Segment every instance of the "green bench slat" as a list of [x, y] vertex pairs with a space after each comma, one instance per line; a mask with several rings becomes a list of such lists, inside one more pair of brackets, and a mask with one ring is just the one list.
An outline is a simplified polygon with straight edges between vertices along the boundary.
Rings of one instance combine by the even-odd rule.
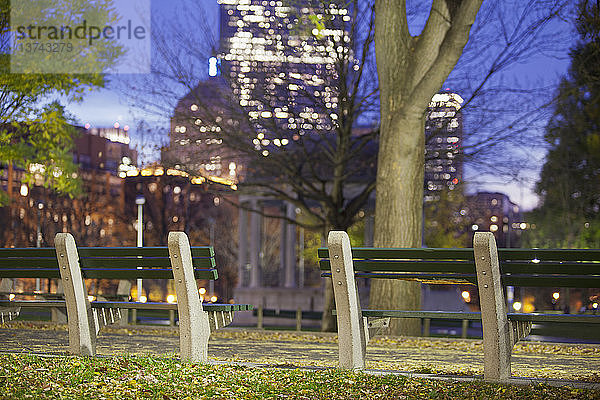
[[[101, 258], [80, 258], [79, 262], [81, 267], [106, 267], [117, 268], [121, 267], [125, 268], [148, 267], [171, 267], [170, 259], [162, 257], [130, 258], [111, 258], [103, 257]], [[215, 268], [215, 263], [214, 258], [192, 258], [193, 265], [197, 268]]]
[[500, 248], [498, 251], [499, 258], [501, 261], [512, 260], [531, 260], [536, 259], [541, 261], [539, 262], [548, 261], [600, 261], [600, 249], [524, 249]]
[[[86, 247], [78, 247], [78, 252], [80, 257], [132, 257], [136, 256], [149, 257], [169, 257], [168, 247]], [[191, 248], [192, 257], [214, 257], [214, 249], [209, 246], [197, 246]]]
[[60, 273], [57, 266], [56, 268], [40, 268], [18, 269], [0, 269], [0, 278], [61, 278]]
[[[355, 271], [362, 271], [369, 272], [373, 271], [392, 272], [450, 272], [475, 273], [475, 267], [473, 261], [429, 261], [413, 260], [409, 261], [405, 260], [368, 260], [354, 259], [353, 263]], [[522, 274], [553, 274], [576, 275], [592, 275], [596, 274], [600, 275], [600, 263], [590, 262], [568, 262], [558, 263], [553, 261], [548, 263], [542, 262], [538, 263], [526, 262], [501, 262], [501, 270], [503, 273]], [[326, 259], [319, 260], [320, 269], [326, 271], [330, 270], [330, 260]]]
[[25, 267], [46, 268], [58, 268], [58, 263], [55, 255], [51, 258], [0, 258], [0, 269], [9, 268]]
[[[425, 281], [445, 281], [457, 283], [476, 284], [476, 279], [475, 274], [464, 274], [442, 273], [437, 274], [425, 273], [384, 273], [359, 272], [355, 273], [355, 278], [393, 279]], [[323, 272], [320, 277], [331, 277], [331, 273]]]
[[[133, 302], [120, 302], [98, 301], [90, 302], [92, 308], [104, 308], [137, 309], [160, 310], [177, 310], [177, 303], [172, 303], [148, 302], [147, 303]], [[245, 311], [252, 310], [253, 305], [243, 304], [229, 304], [207, 303], [202, 304], [204, 311], [213, 312]]]
[[[263, 309], [263, 317], [276, 318], [282, 318], [293, 319], [297, 317], [297, 310], [285, 310], [267, 309]], [[322, 319], [323, 311], [301, 311], [302, 319], [317, 320]], [[258, 309], [254, 308], [253, 311], [253, 316], [258, 316]]]
[[567, 323], [572, 322], [585, 323], [600, 324], [600, 314], [596, 315], [565, 314], [552, 314], [530, 313], [508, 313], [508, 319], [514, 321], [539, 322], [554, 322]]
[[[177, 303], [147, 302], [148, 303], [135, 302], [121, 302], [99, 301], [94, 301], [89, 303], [92, 308], [100, 309], [104, 308], [121, 309], [136, 309], [159, 310], [177, 310]], [[41, 307], [66, 307], [65, 300], [11, 300], [0, 300], [0, 306], [5, 307]], [[204, 311], [214, 312], [245, 311], [251, 311], [254, 306], [247, 304], [229, 304], [207, 303], [203, 303], [203, 307]]]
[[6, 291], [2, 291], [1, 293], [0, 291], [0, 296], [4, 295], [5, 296], [12, 294], [19, 296], [41, 296], [45, 298], [55, 297], [56, 298], [63, 298], [63, 294], [52, 293], [40, 292], [24, 292]]
[[[119, 267], [127, 268], [146, 267], [171, 267], [170, 258], [79, 258], [80, 267], [110, 267], [114, 268]], [[58, 268], [58, 263], [55, 256], [54, 258], [10, 258], [0, 259], [0, 269], [6, 268], [11, 269], [19, 267], [30, 268]], [[213, 258], [192, 258], [193, 265], [197, 268], [214, 268], [216, 264]]]
[[[86, 268], [82, 268], [83, 278], [93, 279], [173, 279], [173, 274], [171, 269], [108, 269], [104, 268], [100, 269]], [[60, 278], [60, 273], [58, 268], [47, 269], [41, 268], [33, 268], [29, 269], [0, 269], [0, 278]], [[215, 280], [218, 279], [218, 273], [216, 269], [194, 269], [195, 279]]]
[[[549, 275], [503, 275], [502, 280], [503, 285], [508, 286], [535, 287], [559, 287], [582, 288], [600, 288], [600, 275], [590, 276], [581, 275], [577, 276]], [[421, 273], [382, 273], [356, 272], [354, 277], [361, 278], [386, 279], [415, 280], [420, 281], [445, 281], [458, 283], [463, 282], [472, 284], [476, 284], [477, 280], [475, 274], [463, 274], [441, 273], [437, 274]], [[323, 277], [331, 277], [331, 273], [325, 272], [320, 275]]]
[[535, 287], [559, 287], [582, 288], [600, 288], [600, 275], [590, 276], [581, 275], [579, 276], [552, 275], [527, 275], [523, 276], [513, 275], [503, 275], [502, 280], [503, 285], [508, 286]]
[[[132, 256], [155, 257], [169, 257], [168, 247], [78, 247], [78, 252], [81, 257], [117, 257]], [[0, 259], [8, 257], [16, 257], [20, 258], [25, 257], [56, 257], [56, 252], [54, 247], [45, 247], [43, 248], [0, 248]], [[191, 252], [193, 257], [214, 257], [215, 253], [213, 247], [209, 246], [193, 246]]]
[[[473, 260], [474, 258], [472, 249], [464, 248], [460, 249], [438, 248], [367, 248], [353, 247], [352, 252], [353, 258], [362, 259], [428, 259], [449, 260], [453, 259], [468, 260]], [[318, 254], [319, 258], [329, 258], [329, 254], [327, 248], [318, 248]]]
[[[354, 270], [359, 271], [405, 272], [414, 272], [418, 271], [427, 272], [450, 272], [475, 273], [475, 267], [473, 262], [465, 261], [411, 261], [353, 260]], [[501, 269], [502, 273], [541, 274], [589, 275], [600, 274], [600, 263], [593, 263], [589, 262], [583, 263], [570, 262], [560, 263], [553, 262], [549, 263], [513, 262], [501, 262]], [[319, 261], [319, 266], [321, 270], [330, 270], [330, 260], [326, 259]]]
[[50, 257], [56, 258], [56, 253], [54, 248], [45, 247], [47, 248], [0, 248], [0, 258], [13, 257]]
[[253, 306], [248, 304], [229, 304], [207, 303], [203, 303], [203, 307], [204, 311], [212, 312], [225, 311], [251, 311], [253, 308]]
[[[392, 310], [372, 310], [364, 309], [361, 314], [366, 317], [384, 317], [407, 318], [453, 319], [460, 320], [481, 320], [481, 313], [477, 312], [456, 312], [434, 311], [414, 311]], [[596, 315], [566, 314], [552, 314], [530, 313], [508, 313], [507, 318], [512, 321], [537, 322], [552, 322], [567, 323], [571, 322], [600, 324], [600, 314]], [[334, 309], [333, 313], [336, 314]]]
[[153, 302], [148, 302], [144, 303], [138, 302], [122, 302], [98, 301], [89, 302], [92, 308], [101, 309], [103, 308], [108, 309], [110, 308], [115, 309], [134, 309], [157, 310], [177, 310], [177, 304], [173, 303]]
[[481, 320], [481, 314], [477, 312], [457, 312], [435, 311], [414, 311], [392, 310], [374, 310], [364, 309], [361, 314], [366, 317], [384, 317], [407, 318], [419, 318], [442, 319], [458, 319], [477, 320]]
[[29, 307], [27, 308], [36, 307], [44, 308], [47, 307], [65, 307], [65, 300], [4, 300], [0, 300], [0, 306], [5, 307]]
[[[355, 271], [360, 271], [369, 272], [373, 271], [390, 272], [415, 272], [419, 271], [426, 272], [445, 272], [468, 273], [475, 273], [475, 266], [473, 261], [411, 261], [365, 260], [354, 260], [353, 263]], [[320, 270], [330, 270], [330, 260], [320, 260], [319, 264]]]
[[[96, 269], [82, 268], [82, 272], [85, 278], [92, 279], [156, 279], [173, 279], [173, 274], [171, 269]], [[217, 270], [213, 269], [209, 270], [201, 270], [195, 269], [194, 272], [196, 279], [216, 280], [218, 276]]]
[[542, 262], [538, 263], [526, 262], [501, 262], [500, 265], [502, 273], [523, 274], [553, 274], [576, 275], [600, 275], [600, 263], [590, 262], [567, 262], [559, 263], [552, 261], [554, 262]]

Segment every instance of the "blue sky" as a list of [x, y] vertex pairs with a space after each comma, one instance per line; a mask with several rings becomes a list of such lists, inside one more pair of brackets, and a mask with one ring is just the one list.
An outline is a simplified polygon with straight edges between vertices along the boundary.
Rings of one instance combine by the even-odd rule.
[[[129, 125], [133, 128], [136, 124], [136, 120], [144, 117], [141, 113], [130, 106], [128, 99], [118, 88], [119, 81], [128, 79], [130, 75], [108, 75], [108, 84], [106, 88], [96, 89], [85, 97], [84, 101], [80, 103], [69, 103], [68, 109], [82, 125], [89, 122], [92, 126], [111, 126], [117, 121], [121, 126]], [[177, 16], [176, 4], [185, 2], [187, 0], [151, 0], [151, 8], [153, 23], [159, 23], [163, 20], [175, 20]], [[204, 6], [209, 16], [214, 18], [214, 26], [218, 27], [217, 14], [217, 5], [216, 0], [199, 0]], [[136, 12], [129, 7], [127, 0], [117, 0], [116, 4], [120, 15], [128, 15]]]
[[[82, 103], [68, 105], [69, 110], [80, 124], [89, 123], [93, 126], [112, 126], [116, 121], [122, 126], [127, 125], [131, 127], [132, 142], [134, 146], [140, 142], [135, 129], [138, 120], [142, 119], [151, 120], [154, 127], [165, 129], [169, 124], [168, 118], [152, 118], [131, 106], [127, 94], [118, 89], [119, 81], [128, 79], [128, 75], [115, 75], [108, 78], [112, 81], [107, 88], [95, 91], [86, 96]], [[512, 200], [528, 209], [536, 205], [537, 199], [533, 193], [533, 187], [543, 161], [544, 150], [538, 149], [528, 153], [532, 168], [524, 169], [514, 181], [509, 181], [504, 177], [492, 174], [482, 175], [474, 168], [465, 168], [465, 181], [470, 182], [468, 186], [470, 192], [477, 190], [499, 191], [508, 194]], [[541, 83], [548, 85], [556, 84], [566, 72], [569, 62], [566, 50], [556, 58], [557, 54], [536, 56], [512, 67], [506, 76], [515, 80]], [[177, 22], [177, 7], [193, 0], [152, 0], [153, 24], [162, 24], [166, 21]], [[205, 9], [208, 22], [215, 30], [215, 36], [218, 28], [217, 9], [216, 0], [199, 0]], [[557, 35], [570, 31], [570, 26], [565, 23], [556, 23], [552, 29], [556, 29]], [[413, 22], [412, 31], [417, 32], [422, 24], [417, 17]], [[195, 35], [194, 30], [191, 26], [189, 30], [190, 35]], [[125, 13], [129, 12], [126, 7], [122, 9]], [[201, 69], [207, 66], [201, 65]]]

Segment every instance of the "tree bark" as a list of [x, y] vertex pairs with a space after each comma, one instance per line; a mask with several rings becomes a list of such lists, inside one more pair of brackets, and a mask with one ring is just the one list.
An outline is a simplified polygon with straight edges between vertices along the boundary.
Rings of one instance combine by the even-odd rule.
[[335, 307], [335, 304], [332, 279], [328, 277], [329, 278], [324, 278], [325, 283], [324, 292], [324, 301], [323, 314], [321, 322], [321, 332], [337, 332], [337, 318], [333, 316], [332, 311]]
[[[423, 132], [423, 116], [402, 116], [397, 114], [398, 110], [394, 110], [381, 128], [394, 132], [396, 135], [385, 135], [380, 144], [386, 151], [380, 151], [380, 158], [377, 175], [378, 183], [376, 206], [374, 246], [379, 247], [421, 247], [422, 235], [422, 216], [424, 165], [424, 134], [417, 135], [413, 132]], [[421, 303], [421, 290], [420, 283], [385, 279], [373, 279], [371, 285], [370, 308], [419, 310]], [[390, 331], [396, 334], [416, 336], [420, 334], [420, 321], [416, 319], [391, 319]]]
[[[433, 0], [430, 15], [420, 36], [411, 37], [408, 27], [405, 0], [376, 0], [375, 45], [380, 92], [381, 129], [378, 162], [374, 246], [379, 247], [420, 247], [422, 240], [422, 227], [425, 143], [424, 117], [431, 98], [439, 90], [458, 60], [469, 37], [469, 32], [483, 0]], [[419, 283], [388, 280], [372, 280], [369, 309], [396, 309], [411, 310], [420, 309], [421, 292]], [[390, 329], [391, 334], [420, 335], [420, 320], [409, 321], [397, 319], [392, 321]]]

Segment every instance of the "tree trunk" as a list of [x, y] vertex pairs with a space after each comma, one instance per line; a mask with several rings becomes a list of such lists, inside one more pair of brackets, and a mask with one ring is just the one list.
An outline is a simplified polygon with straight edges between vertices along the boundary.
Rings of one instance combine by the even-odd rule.
[[[421, 247], [422, 237], [422, 217], [424, 166], [424, 151], [423, 116], [418, 114], [408, 115], [399, 114], [398, 110], [394, 110], [382, 125], [382, 132], [393, 132], [394, 134], [382, 135], [380, 146], [377, 179], [377, 190], [374, 247]], [[387, 309], [419, 310], [421, 301], [421, 283], [393, 280], [373, 279], [371, 285], [370, 308]], [[391, 319], [390, 333], [414, 336], [420, 335], [420, 319]]]
[[[335, 309], [335, 296], [333, 290], [332, 278], [324, 278], [325, 283], [324, 290], [324, 296], [323, 313], [321, 323], [321, 332], [337, 332], [337, 317], [333, 315], [332, 311]], [[341, 230], [337, 228], [325, 227], [322, 232], [321, 239], [321, 247], [328, 247], [327, 237], [330, 230]]]
[[[457, 62], [469, 37], [470, 30], [483, 0], [433, 0], [429, 17], [420, 35], [416, 38], [410, 35], [407, 19], [405, 0], [375, 0], [375, 46], [380, 92], [381, 127], [378, 160], [376, 208], [374, 245], [378, 247], [421, 247], [423, 203], [425, 137], [424, 128], [424, 116], [433, 95], [440, 89]], [[374, 309], [395, 309], [412, 310], [420, 308], [420, 284], [385, 280], [373, 280], [371, 287], [369, 308]], [[420, 321], [394, 320], [390, 327], [391, 334], [420, 335]]]
[[332, 278], [324, 278], [325, 282], [324, 293], [324, 303], [322, 320], [321, 327], [321, 332], [337, 332], [337, 319], [332, 313], [333, 308], [334, 310], [335, 305]]

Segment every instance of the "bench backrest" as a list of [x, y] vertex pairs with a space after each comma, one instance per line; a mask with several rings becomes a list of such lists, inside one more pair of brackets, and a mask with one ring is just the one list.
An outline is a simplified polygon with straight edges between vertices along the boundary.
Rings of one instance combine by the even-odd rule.
[[498, 256], [503, 284], [513, 286], [554, 287], [593, 288], [600, 287], [600, 249], [498, 249]]
[[[78, 248], [79, 260], [83, 278], [120, 279], [173, 279], [168, 247], [125, 247], [113, 248], [84, 247]], [[61, 278], [58, 267], [57, 255], [54, 248], [25, 248], [21, 249], [3, 248], [0, 251], [0, 278]], [[214, 249], [209, 246], [191, 247], [195, 279], [215, 280], [218, 278], [214, 256]]]
[[[476, 283], [475, 267], [472, 249], [441, 249], [419, 248], [352, 248], [352, 255], [355, 277], [370, 278], [381, 278], [411, 280], [439, 283]], [[323, 276], [330, 276], [331, 265], [327, 248], [321, 248], [317, 251], [320, 259], [319, 265]]]
[[56, 253], [54, 248], [0, 248], [0, 278], [60, 278]]
[[[356, 277], [401, 279], [435, 283], [476, 283], [475, 263], [473, 249], [469, 248], [459, 249], [433, 248], [352, 248], [352, 256]], [[513, 286], [593, 288], [600, 287], [600, 249], [510, 249], [498, 249], [498, 255], [503, 284]], [[323, 276], [330, 276], [330, 264], [328, 248], [320, 248], [318, 252], [320, 268]]]

